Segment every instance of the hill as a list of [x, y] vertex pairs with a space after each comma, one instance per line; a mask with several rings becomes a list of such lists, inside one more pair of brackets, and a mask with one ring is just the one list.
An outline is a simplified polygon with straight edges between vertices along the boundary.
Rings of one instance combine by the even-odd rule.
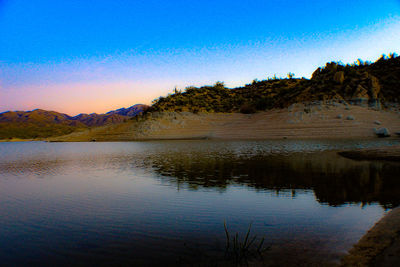
[[83, 124], [77, 121], [72, 121], [68, 115], [56, 112], [37, 109], [29, 112], [20, 111], [12, 112], [14, 111], [5, 112], [0, 114], [0, 139], [17, 138], [28, 139], [42, 137], [54, 136], [71, 133], [73, 131], [78, 128], [84, 128]]
[[44, 138], [52, 136], [58, 136], [68, 134], [74, 131], [85, 129], [89, 127], [94, 127], [123, 122], [130, 118], [142, 113], [147, 109], [147, 105], [138, 104], [126, 109], [121, 109], [109, 112], [105, 114], [98, 114], [94, 113], [90, 114], [80, 114], [76, 116], [70, 116], [66, 114], [38, 109], [30, 111], [9, 111], [0, 113], [0, 139], [5, 139], [18, 138], [27, 139]]
[[214, 86], [188, 87], [182, 92], [176, 89], [173, 94], [155, 100], [151, 108], [154, 111], [172, 111], [207, 112], [233, 112], [252, 113], [273, 108], [283, 108], [295, 103], [332, 100], [353, 103], [377, 108], [381, 108], [381, 103], [389, 104], [393, 102], [398, 103], [400, 99], [400, 58], [392, 53], [389, 57], [383, 56], [374, 63], [359, 61], [351, 65], [334, 62], [327, 63], [323, 68], [318, 68], [313, 74], [311, 79], [294, 79], [291, 74], [287, 79], [274, 78], [261, 81], [254, 80], [251, 84], [231, 89], [225, 87], [223, 83], [217, 82]]

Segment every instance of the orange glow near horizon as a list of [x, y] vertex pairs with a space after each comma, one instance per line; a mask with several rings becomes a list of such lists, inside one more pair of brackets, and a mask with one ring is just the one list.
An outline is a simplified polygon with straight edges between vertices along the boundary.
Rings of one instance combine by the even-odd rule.
[[[131, 82], [91, 83], [82, 83], [35, 86], [27, 86], [18, 88], [10, 94], [6, 92], [2, 92], [0, 96], [4, 103], [9, 103], [14, 102], [13, 106], [8, 108], [8, 110], [27, 110], [38, 109], [50, 110], [68, 114], [73, 116], [82, 113], [103, 113], [124, 107], [129, 107], [135, 104], [151, 104], [151, 101], [164, 93], [166, 89], [162, 90], [158, 88], [169, 88], [158, 84], [143, 84], [136, 82]], [[15, 106], [15, 99], [20, 99], [19, 103]]]

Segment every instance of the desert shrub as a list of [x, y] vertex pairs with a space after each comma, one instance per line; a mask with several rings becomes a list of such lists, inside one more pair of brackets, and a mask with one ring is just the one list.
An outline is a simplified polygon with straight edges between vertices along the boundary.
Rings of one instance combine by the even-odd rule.
[[240, 112], [244, 114], [252, 114], [256, 112], [256, 110], [254, 106], [248, 103], [243, 104], [240, 108]]
[[258, 110], [262, 110], [271, 109], [273, 106], [274, 102], [272, 98], [268, 97], [264, 97], [257, 100], [256, 105], [256, 109]]

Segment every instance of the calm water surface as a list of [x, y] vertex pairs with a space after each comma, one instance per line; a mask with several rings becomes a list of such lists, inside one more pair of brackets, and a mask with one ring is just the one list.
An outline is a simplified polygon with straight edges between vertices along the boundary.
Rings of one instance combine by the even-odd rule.
[[263, 258], [265, 264], [285, 264], [321, 262], [335, 262], [377, 221], [388, 211], [400, 203], [400, 164], [384, 162], [355, 161], [336, 156], [335, 149], [389, 145], [399, 142], [382, 140], [366, 141], [286, 141], [250, 141], [246, 142], [202, 141], [127, 142], [105, 143], [0, 143], [0, 260], [3, 265], [74, 265], [79, 264], [162, 265], [187, 264], [217, 258], [223, 254], [225, 245], [224, 220], [228, 223], [229, 231], [244, 234], [252, 221], [252, 233], [260, 239], [263, 235], [269, 248]]

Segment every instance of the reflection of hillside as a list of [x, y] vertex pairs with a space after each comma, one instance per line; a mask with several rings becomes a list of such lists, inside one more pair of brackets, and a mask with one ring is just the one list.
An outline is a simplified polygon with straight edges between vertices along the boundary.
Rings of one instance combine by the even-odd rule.
[[224, 190], [228, 184], [242, 184], [259, 189], [279, 191], [284, 190], [293, 190], [294, 194], [296, 189], [312, 189], [319, 202], [331, 205], [340, 205], [346, 203], [358, 203], [367, 204], [373, 202], [378, 202], [385, 207], [397, 206], [400, 202], [400, 197], [397, 193], [400, 189], [400, 182], [397, 175], [400, 171], [400, 165], [392, 163], [370, 162], [357, 162], [341, 158], [331, 153], [305, 154], [293, 154], [289, 156], [256, 155], [249, 157], [237, 156], [233, 154], [213, 155], [200, 153], [191, 155], [183, 155], [179, 153], [164, 153], [153, 159], [153, 168], [160, 174], [170, 178], [172, 183], [183, 184], [193, 189], [212, 187]]
[[68, 163], [67, 161], [59, 160], [53, 159], [55, 160], [35, 160], [31, 159], [29, 160], [18, 161], [6, 162], [0, 162], [0, 174], [9, 174], [17, 176], [21, 176], [30, 177], [32, 176], [41, 177], [60, 174], [63, 173]]
[[333, 152], [271, 154], [273, 144], [263, 143], [258, 145], [253, 143], [246, 144], [240, 143], [211, 143], [171, 142], [160, 146], [156, 144], [146, 144], [147, 149], [134, 151], [127, 150], [123, 153], [118, 149], [112, 153], [99, 153], [110, 148], [106, 146], [95, 153], [58, 153], [33, 157], [28, 156], [17, 159], [0, 160], [0, 176], [14, 175], [20, 177], [35, 177], [45, 178], [73, 173], [88, 173], [94, 170], [99, 171], [115, 171], [129, 175], [137, 173], [141, 170], [151, 170], [161, 175], [163, 180], [180, 187], [187, 187], [195, 190], [205, 188], [222, 191], [230, 184], [243, 185], [259, 190], [268, 190], [274, 192], [287, 192], [291, 194], [296, 194], [298, 189], [313, 190], [317, 201], [331, 205], [341, 205], [347, 203], [360, 203], [365, 204], [377, 202], [386, 208], [400, 205], [400, 181], [397, 176], [400, 171], [400, 164], [387, 162], [359, 162], [340, 157]]

